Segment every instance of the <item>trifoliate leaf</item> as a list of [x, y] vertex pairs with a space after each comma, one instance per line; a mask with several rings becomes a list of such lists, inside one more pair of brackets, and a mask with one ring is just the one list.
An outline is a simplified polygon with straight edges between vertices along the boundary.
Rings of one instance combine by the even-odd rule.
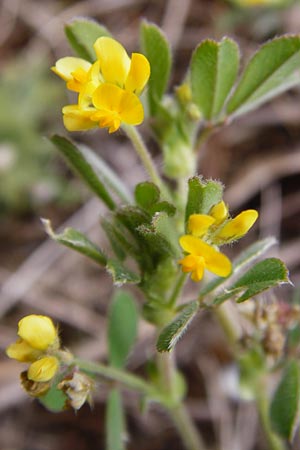
[[193, 55], [190, 68], [192, 96], [194, 102], [199, 108], [205, 119], [211, 120], [217, 118], [221, 111], [228, 95], [236, 79], [239, 66], [239, 46], [232, 40], [225, 37], [220, 43], [209, 39], [202, 42], [196, 49]]
[[300, 83], [299, 68], [300, 70], [300, 36], [291, 36], [287, 35], [273, 39], [262, 46], [254, 55], [246, 67], [236, 88], [227, 106], [227, 113], [235, 116], [240, 115], [252, 109], [256, 108], [262, 103]]
[[269, 258], [259, 262], [252, 267], [239, 279], [222, 294], [214, 300], [213, 304], [218, 304], [222, 303], [227, 299], [231, 297], [236, 297], [236, 301], [239, 303], [243, 302], [272, 287], [278, 286], [278, 285], [289, 282], [288, 271], [283, 262], [275, 258]]

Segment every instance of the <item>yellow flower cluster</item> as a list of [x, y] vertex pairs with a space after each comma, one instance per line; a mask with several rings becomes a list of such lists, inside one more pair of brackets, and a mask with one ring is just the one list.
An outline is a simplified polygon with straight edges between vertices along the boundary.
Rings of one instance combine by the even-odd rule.
[[78, 93], [78, 103], [63, 107], [63, 118], [65, 127], [70, 131], [78, 131], [85, 130], [99, 126], [101, 128], [108, 128], [109, 133], [116, 132], [122, 123], [130, 125], [139, 125], [144, 120], [144, 110], [139, 97], [150, 76], [150, 64], [144, 55], [137, 53], [133, 53], [131, 59], [120, 43], [109, 37], [99, 37], [94, 44], [97, 60], [92, 64], [83, 59], [74, 57], [66, 57], [58, 60], [52, 70], [65, 81], [68, 89]]
[[207, 269], [218, 276], [225, 277], [231, 273], [232, 267], [230, 260], [222, 253], [218, 251], [217, 246], [232, 242], [240, 238], [245, 235], [257, 220], [258, 214], [256, 210], [248, 210], [244, 211], [234, 218], [229, 218], [228, 208], [223, 201], [212, 207], [208, 215], [204, 214], [192, 214], [189, 218], [187, 226], [188, 234], [181, 236], [179, 241], [182, 248], [188, 255], [179, 261], [182, 266], [182, 272], [191, 273], [191, 279], [197, 282], [203, 278], [204, 270]]
[[7, 355], [11, 358], [18, 360], [16, 361], [31, 363], [25, 376], [28, 380], [41, 383], [48, 382], [54, 377], [58, 370], [59, 366], [59, 362], [54, 354], [59, 348], [59, 340], [57, 331], [52, 321], [49, 317], [40, 315], [28, 315], [21, 319], [18, 324], [18, 331], [19, 339], [14, 343], [9, 346], [6, 350]]

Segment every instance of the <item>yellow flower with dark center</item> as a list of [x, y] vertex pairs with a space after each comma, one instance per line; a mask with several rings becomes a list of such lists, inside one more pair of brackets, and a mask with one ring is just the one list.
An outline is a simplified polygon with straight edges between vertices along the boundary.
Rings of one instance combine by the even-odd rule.
[[65, 80], [69, 89], [79, 92], [78, 103], [63, 107], [64, 126], [70, 131], [81, 131], [96, 127], [107, 128], [110, 133], [117, 131], [122, 123], [129, 125], [139, 125], [144, 119], [144, 110], [139, 97], [150, 76], [150, 64], [144, 55], [137, 53], [133, 53], [131, 59], [120, 43], [109, 37], [101, 37], [96, 40], [94, 47], [97, 57], [96, 63], [92, 64], [80, 58], [67, 57], [60, 59], [52, 69], [55, 73]]
[[185, 252], [190, 253], [178, 262], [182, 265], [182, 272], [191, 273], [191, 280], [198, 282], [203, 278], [204, 270], [206, 269], [219, 276], [224, 277], [228, 276], [231, 272], [232, 268], [230, 260], [223, 254], [197, 237], [189, 235], [183, 235], [179, 241], [181, 246]]

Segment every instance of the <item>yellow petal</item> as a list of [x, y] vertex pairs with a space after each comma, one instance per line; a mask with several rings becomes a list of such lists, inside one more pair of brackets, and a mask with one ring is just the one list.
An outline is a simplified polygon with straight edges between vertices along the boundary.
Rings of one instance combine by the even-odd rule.
[[229, 259], [223, 254], [218, 251], [213, 247], [207, 244], [200, 239], [196, 237], [189, 235], [184, 235], [179, 240], [180, 244], [185, 251], [189, 253], [193, 256], [200, 256], [204, 258], [206, 268], [217, 275], [224, 277], [229, 275], [232, 269], [231, 263]]
[[40, 382], [44, 382], [48, 381], [53, 378], [57, 371], [59, 367], [59, 363], [56, 357], [50, 356], [46, 356], [32, 363], [29, 368], [27, 375], [28, 379], [33, 381]]
[[49, 317], [40, 315], [29, 315], [20, 320], [18, 326], [18, 335], [25, 341], [34, 349], [41, 350], [46, 350], [50, 346], [56, 343], [57, 339], [58, 341], [57, 331], [52, 321]]
[[215, 225], [220, 224], [225, 221], [225, 220], [228, 216], [228, 209], [224, 201], [222, 201], [212, 207], [209, 213], [215, 220]]
[[19, 339], [19, 340], [12, 344], [6, 349], [6, 353], [9, 358], [12, 358], [17, 360], [21, 362], [30, 362], [34, 361], [39, 357], [41, 353], [40, 351], [33, 348], [26, 342], [22, 339]]
[[197, 282], [201, 280], [203, 277], [205, 265], [205, 261], [203, 257], [197, 256], [189, 255], [184, 258], [181, 260], [177, 262], [182, 265], [182, 271], [185, 273], [191, 272], [192, 274], [191, 276], [192, 280]]
[[233, 219], [228, 221], [214, 237], [218, 240], [222, 240], [224, 242], [230, 242], [240, 238], [248, 232], [258, 218], [258, 212], [255, 210], [246, 210], [241, 213]]
[[181, 246], [186, 252], [196, 256], [204, 256], [207, 251], [209, 251], [212, 247], [209, 245], [205, 243], [200, 239], [197, 237], [190, 235], [185, 235], [180, 237], [179, 242]]
[[213, 273], [221, 277], [226, 277], [230, 274], [232, 270], [232, 266], [231, 262], [228, 258], [227, 256], [211, 247], [211, 251], [205, 255], [205, 264], [207, 269]]
[[99, 127], [109, 127], [111, 132], [115, 131], [120, 126], [121, 122], [131, 125], [137, 125], [142, 122], [144, 117], [142, 104], [136, 95], [130, 92], [124, 90], [113, 84], [104, 83], [97, 88], [93, 95], [92, 100], [94, 105], [98, 111], [92, 116], [93, 120], [99, 119]]
[[100, 37], [95, 41], [94, 47], [97, 57], [100, 63], [100, 69], [105, 82], [116, 84], [120, 86], [120, 87], [124, 87], [130, 67], [130, 59], [127, 54], [124, 48], [120, 43], [113, 39], [109, 37]]
[[150, 75], [150, 65], [148, 59], [144, 55], [137, 53], [133, 53], [131, 59], [131, 63], [130, 68], [125, 84], [125, 89], [134, 92], [138, 94], [142, 91], [148, 80]]
[[128, 91], [123, 91], [123, 93], [120, 104], [120, 117], [122, 122], [129, 125], [138, 125], [142, 123], [144, 119], [144, 112], [142, 103], [136, 95]]
[[200, 237], [204, 236], [204, 235], [208, 230], [211, 225], [215, 222], [215, 219], [209, 215], [199, 214], [193, 214], [189, 216], [188, 225], [188, 230], [193, 236]]
[[94, 108], [86, 109], [82, 109], [77, 106], [79, 105], [67, 105], [62, 109], [63, 115], [63, 119], [65, 128], [69, 131], [82, 131], [93, 128], [97, 126], [97, 124], [91, 120], [91, 117], [94, 112]]
[[83, 59], [74, 57], [65, 57], [58, 60], [55, 65], [50, 69], [55, 73], [63, 79], [63, 80], [68, 81], [73, 79], [73, 73], [79, 70], [77, 69], [83, 70], [85, 74], [89, 71], [92, 65], [87, 61]]

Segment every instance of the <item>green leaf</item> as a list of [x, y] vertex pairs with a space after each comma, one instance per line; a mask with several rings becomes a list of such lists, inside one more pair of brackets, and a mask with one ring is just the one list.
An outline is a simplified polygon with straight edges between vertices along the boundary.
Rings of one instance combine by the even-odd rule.
[[78, 173], [85, 182], [88, 187], [104, 202], [109, 209], [115, 209], [115, 203], [96, 173], [91, 165], [87, 161], [80, 150], [74, 144], [64, 137], [58, 135], [54, 135], [50, 140], [58, 149], [63, 155], [73, 170]]
[[102, 265], [106, 265], [107, 259], [104, 253], [82, 233], [72, 228], [66, 228], [62, 233], [58, 234], [54, 233], [50, 221], [46, 219], [41, 219], [41, 220], [48, 235], [53, 239], [61, 244], [66, 246], [80, 253], [85, 255], [98, 263]]
[[300, 389], [300, 371], [299, 362], [295, 360], [291, 360], [288, 364], [284, 371], [282, 378], [276, 390], [271, 403], [270, 412], [271, 422], [274, 429], [281, 437], [291, 442], [292, 441], [299, 424]]
[[169, 256], [176, 257], [180, 255], [178, 244], [178, 237], [174, 229], [174, 225], [168, 217], [166, 213], [162, 212], [154, 216], [150, 225], [142, 225], [137, 228], [139, 233], [147, 243], [149, 247], [149, 252], [151, 255], [156, 254], [160, 256], [163, 259]]
[[137, 333], [138, 314], [135, 302], [131, 295], [127, 292], [119, 290], [115, 295], [112, 301], [109, 309], [108, 324], [108, 339], [109, 361], [112, 366], [119, 368], [123, 368], [126, 364], [127, 359], [136, 339]]
[[109, 188], [109, 191], [113, 191], [119, 198], [122, 202], [128, 203], [132, 203], [133, 198], [131, 193], [126, 186], [119, 176], [101, 157], [86, 146], [81, 144], [80, 147], [80, 151], [82, 155], [91, 166], [103, 184]]
[[124, 267], [122, 263], [116, 260], [110, 259], [109, 259], [106, 266], [107, 271], [110, 273], [113, 279], [114, 284], [119, 287], [126, 283], [137, 284], [140, 282], [140, 278], [137, 274], [130, 270]]
[[158, 338], [156, 347], [159, 352], [164, 352], [172, 350], [172, 349], [187, 329], [188, 326], [191, 322], [197, 313], [199, 305], [197, 301], [193, 301], [184, 306], [179, 315], [168, 325], [164, 328]]
[[255, 108], [262, 103], [296, 85], [300, 82], [299, 70], [300, 66], [300, 36], [287, 36], [276, 38], [262, 46], [254, 55], [246, 67], [238, 84], [235, 91], [227, 104], [227, 114], [239, 115]]
[[39, 397], [38, 399], [41, 404], [50, 411], [53, 412], [60, 412], [66, 409], [66, 404], [68, 399], [66, 395], [62, 390], [57, 388], [57, 382], [51, 386], [51, 388], [44, 395]]
[[227, 277], [215, 277], [205, 286], [201, 290], [199, 294], [201, 298], [222, 284], [230, 277], [237, 274], [243, 267], [258, 258], [267, 251], [270, 247], [276, 243], [276, 239], [272, 237], [268, 237], [256, 242], [245, 249], [233, 262], [233, 269], [231, 274]]
[[239, 47], [234, 41], [228, 38], [224, 38], [220, 43], [209, 39], [202, 42], [196, 49], [192, 57], [190, 70], [191, 80], [191, 85], [193, 100], [202, 112], [205, 119], [212, 119], [217, 118], [221, 111], [228, 95], [233, 86], [237, 76], [239, 65]]
[[118, 209], [115, 214], [116, 219], [122, 224], [135, 236], [138, 234], [137, 229], [140, 225], [147, 224], [151, 223], [151, 216], [145, 211], [138, 207], [134, 206], [125, 206]]
[[257, 241], [253, 244], [248, 247], [234, 260], [233, 265], [234, 275], [247, 264], [258, 258], [268, 251], [271, 246], [275, 245], [277, 241], [274, 237], [267, 237], [267, 238]]
[[125, 450], [124, 439], [125, 441], [125, 423], [124, 412], [121, 395], [120, 391], [116, 388], [111, 390], [108, 396], [105, 421], [106, 427], [106, 443], [105, 450]]
[[110, 34], [106, 28], [95, 21], [86, 19], [75, 19], [70, 23], [65, 26], [65, 33], [71, 46], [78, 56], [91, 62], [94, 62], [96, 59], [96, 55], [93, 46], [94, 42], [101, 36], [110, 36]]
[[176, 212], [176, 207], [172, 204], [166, 201], [162, 201], [156, 203], [149, 208], [149, 212], [152, 216], [153, 215], [156, 213], [163, 212], [167, 214], [169, 216], [174, 216]]
[[289, 282], [288, 271], [283, 262], [275, 258], [269, 258], [259, 262], [252, 267], [238, 280], [230, 287], [226, 291], [226, 293], [220, 295], [214, 300], [213, 304], [220, 304], [230, 297], [237, 296], [237, 302], [240, 303], [272, 287]]
[[155, 116], [160, 102], [167, 87], [171, 68], [171, 54], [169, 44], [162, 32], [156, 25], [145, 22], [142, 23], [141, 30], [141, 43], [142, 51], [149, 61], [151, 68], [151, 73], [148, 85], [148, 98], [150, 115]]
[[157, 203], [160, 197], [160, 191], [159, 189], [154, 183], [146, 181], [141, 183], [137, 184], [135, 190], [135, 199], [137, 204], [141, 207], [147, 210], [150, 207], [154, 204]]
[[216, 181], [204, 181], [199, 175], [189, 179], [188, 184], [188, 198], [186, 208], [186, 222], [191, 214], [208, 214], [212, 206], [218, 203], [222, 200], [223, 190], [222, 184]]

